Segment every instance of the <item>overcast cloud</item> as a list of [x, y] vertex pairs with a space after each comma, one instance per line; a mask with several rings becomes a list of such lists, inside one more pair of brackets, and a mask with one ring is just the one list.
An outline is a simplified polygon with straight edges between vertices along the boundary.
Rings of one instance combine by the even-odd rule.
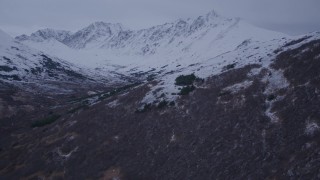
[[221, 15], [229, 17], [240, 17], [259, 26], [291, 34], [300, 34], [312, 31], [320, 31], [320, 0], [0, 0], [0, 28], [13, 36], [25, 33], [28, 34], [42, 28], [48, 28], [62, 29], [74, 31], [84, 27], [93, 22], [98, 21], [112, 22], [113, 23], [118, 22], [132, 29], [146, 28], [150, 26], [172, 21], [179, 18], [194, 17], [204, 14], [214, 9]]

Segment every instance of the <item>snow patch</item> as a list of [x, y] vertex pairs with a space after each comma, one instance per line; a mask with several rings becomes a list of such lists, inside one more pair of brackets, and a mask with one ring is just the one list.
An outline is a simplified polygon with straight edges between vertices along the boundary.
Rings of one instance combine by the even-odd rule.
[[116, 106], [120, 105], [119, 101], [117, 99], [105, 105], [109, 106], [107, 107], [113, 108], [118, 107]]
[[267, 83], [267, 87], [265, 91], [265, 94], [270, 94], [278, 90], [286, 88], [290, 85], [286, 78], [284, 77], [283, 72], [284, 71], [279, 70], [279, 71], [271, 69], [270, 68], [270, 73], [266, 76], [264, 77], [263, 82]]
[[265, 113], [268, 118], [269, 116], [269, 118], [272, 124], [273, 123], [279, 123], [279, 119], [277, 115], [273, 112], [271, 111], [272, 107], [272, 104], [269, 104], [269, 106], [266, 111]]
[[261, 73], [261, 68], [253, 68], [253, 70], [252, 68], [248, 74], [248, 77], [253, 77], [257, 75], [259, 75], [260, 71]]
[[79, 147], [76, 147], [68, 153], [63, 153], [60, 148], [61, 147], [57, 148], [56, 152], [61, 159], [64, 160], [69, 160], [67, 159], [71, 157], [70, 156], [74, 153], [78, 151]]
[[305, 130], [305, 134], [309, 136], [313, 136], [316, 132], [318, 132], [320, 128], [318, 124], [315, 122], [307, 122], [306, 125]]
[[253, 82], [254, 81], [243, 81], [245, 82], [238, 83], [227, 87], [222, 90], [223, 91], [232, 92], [230, 93], [234, 94], [251, 86]]

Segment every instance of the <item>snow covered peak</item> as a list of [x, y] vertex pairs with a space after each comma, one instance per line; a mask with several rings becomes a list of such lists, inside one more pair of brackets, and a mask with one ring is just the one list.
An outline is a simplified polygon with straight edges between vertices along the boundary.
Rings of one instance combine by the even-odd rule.
[[59, 41], [62, 41], [71, 34], [71, 32], [63, 30], [61, 30], [47, 29], [49, 28], [37, 31], [35, 34], [32, 35], [36, 36], [40, 36], [47, 39], [52, 38], [53, 38]]
[[[204, 28], [210, 28], [215, 27], [228, 20], [222, 17], [221, 17], [213, 10], [208, 13], [197, 18], [181, 19], [173, 22], [160, 25], [145, 29], [134, 31], [129, 30], [119, 23], [108, 23], [100, 21], [95, 22], [80, 30], [74, 33], [71, 33], [67, 31], [61, 31], [50, 29], [43, 29], [31, 34], [30, 36], [24, 35], [16, 37], [17, 40], [22, 41], [42, 42], [49, 39], [54, 39], [74, 49], [91, 48], [114, 48], [126, 46], [128, 40], [133, 39], [140, 41], [138, 44], [145, 44], [145, 46], [140, 48], [144, 51], [150, 49], [148, 44], [142, 43], [147, 41], [149, 39], [151, 44], [158, 44], [154, 41], [159, 41], [168, 38], [172, 39], [176, 36], [186, 35], [190, 35]], [[141, 37], [148, 38], [146, 39], [141, 39]]]
[[[245, 36], [248, 39], [255, 38], [260, 39], [261, 35], [267, 39], [271, 37], [278, 37], [277, 33], [271, 33], [258, 29], [235, 18], [233, 19], [227, 18], [219, 15], [213, 10], [208, 13], [195, 18], [180, 19], [173, 22], [155, 26], [149, 28], [138, 30], [131, 30], [124, 28], [121, 24], [117, 23], [95, 22], [80, 30], [72, 34], [65, 32], [65, 36], [61, 33], [62, 38], [55, 38], [56, 40], [73, 49], [84, 49], [109, 50], [113, 53], [117, 51], [120, 54], [150, 55], [162, 51], [172, 51], [172, 49], [178, 49], [185, 52], [190, 50], [191, 47], [200, 42], [199, 40], [202, 39], [206, 42], [206, 46], [210, 47], [226, 37], [230, 37], [229, 32], [237, 32], [235, 40], [237, 38], [243, 41]], [[35, 38], [30, 40], [36, 43], [41, 42], [44, 37], [59, 36], [56, 35], [57, 31], [50, 31], [50, 29], [46, 29], [32, 34], [31, 37]], [[29, 38], [25, 36], [21, 36], [16, 39], [23, 41]], [[238, 41], [232, 41], [236, 44]], [[40, 41], [36, 39], [40, 37]]]
[[112, 34], [117, 33], [123, 30], [125, 30], [124, 26], [122, 24], [118, 23], [112, 24], [114, 23], [108, 23], [100, 21], [96, 22], [95, 22], [88, 26], [91, 27], [92, 27], [97, 30], [104, 29], [110, 29], [110, 30]]
[[230, 21], [231, 20], [218, 15], [214, 10], [213, 10], [208, 13], [202, 16], [200, 16], [193, 21], [192, 25], [194, 29], [198, 29], [199, 27], [206, 26], [217, 25], [226, 21]]
[[79, 31], [74, 34], [73, 36], [81, 34], [84, 36], [82, 37], [97, 36], [106, 36], [117, 35], [117, 34], [125, 29], [121, 24], [117, 23], [116, 24], [101, 22], [95, 22], [86, 27]]
[[29, 36], [25, 35], [17, 36], [16, 39], [20, 41], [24, 41], [29, 40], [38, 42], [42, 42], [42, 41], [50, 39], [54, 39], [61, 42], [69, 36], [71, 35], [71, 32], [62, 30], [58, 30], [46, 28], [46, 29], [39, 30], [34, 33], [33, 33]]
[[98, 22], [95, 22], [73, 34], [64, 40], [63, 43], [64, 43], [70, 47], [78, 49], [81, 48], [96, 46], [103, 41], [114, 36], [118, 36], [121, 32], [128, 30], [121, 25], [122, 24], [116, 23], [117, 24], [101, 22], [102, 21]]
[[30, 37], [25, 34], [21, 34], [23, 35], [17, 36], [15, 38], [16, 40], [21, 41], [25, 41], [30, 39]]
[[216, 13], [216, 11], [215, 10], [211, 10], [210, 12], [206, 14], [207, 19], [210, 19], [215, 18], [220, 16]]

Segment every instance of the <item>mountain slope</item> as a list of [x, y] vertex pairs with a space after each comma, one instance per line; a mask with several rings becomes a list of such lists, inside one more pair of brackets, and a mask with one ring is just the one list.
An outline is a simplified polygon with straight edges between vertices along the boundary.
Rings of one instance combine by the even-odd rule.
[[[73, 64], [56, 57], [48, 55], [42, 52], [15, 41], [1, 30], [0, 35], [0, 80], [6, 83], [9, 83], [31, 91], [36, 91], [38, 90], [52, 92], [56, 93], [73, 91], [77, 89], [75, 86], [79, 83], [88, 84], [100, 84], [94, 81], [97, 80], [113, 84], [118, 81], [121, 82], [119, 78], [114, 75], [110, 74], [103, 76], [91, 72], [85, 69], [79, 67]], [[67, 85], [67, 84], [69, 84], [69, 89]]]
[[[237, 19], [229, 19], [218, 15], [213, 10], [206, 15], [191, 19], [180, 19], [174, 22], [152, 27], [147, 29], [137, 30], [133, 31], [126, 28], [119, 24], [115, 24], [100, 22], [96, 22], [81, 30], [67, 36], [62, 41], [60, 37], [55, 35], [62, 31], [51, 32], [45, 34], [50, 34], [52, 35], [43, 36], [41, 32], [45, 32], [49, 31], [48, 29], [40, 30], [33, 34], [28, 38], [21, 38], [21, 36], [15, 37], [20, 41], [34, 41], [39, 42], [36, 37], [40, 38], [49, 39], [53, 38], [72, 48], [80, 49], [87, 48], [121, 49], [129, 48], [135, 51], [131, 53], [146, 54], [153, 54], [158, 49], [165, 48], [162, 46], [180, 46], [178, 45], [184, 46], [182, 49], [189, 45], [193, 41], [197, 41], [205, 36], [210, 31], [214, 32], [210, 34], [216, 36], [209, 39], [211, 41], [220, 39], [231, 30], [239, 27], [249, 34], [248, 37], [257, 38], [257, 40], [269, 40], [273, 38], [286, 36], [283, 34], [256, 28]], [[241, 35], [245, 35], [244, 32], [238, 31]]]
[[[124, 28], [120, 25], [98, 22], [67, 36], [62, 40], [54, 34], [38, 41], [27, 37], [15, 43], [6, 35], [0, 33], [4, 45], [0, 52], [2, 57], [1, 61], [6, 67], [1, 70], [3, 75], [17, 75], [20, 79], [16, 80], [12, 77], [0, 80], [0, 165], [0, 176], [7, 179], [200, 179], [319, 179], [320, 153], [320, 89], [320, 33], [312, 33], [296, 37], [292, 37], [258, 28], [237, 19], [222, 18], [213, 11], [197, 18], [181, 20], [141, 30], [133, 31]], [[53, 81], [59, 85], [53, 92], [25, 90], [29, 83], [22, 84], [17, 88], [17, 81], [30, 81], [46, 86]], [[89, 80], [80, 79], [69, 74], [68, 70], [82, 75]], [[35, 74], [27, 72], [38, 67], [43, 70]], [[98, 80], [101, 74], [107, 81]], [[43, 53], [25, 45], [41, 49]], [[73, 91], [61, 93], [64, 89]]]
[[[28, 117], [26, 121], [12, 121], [18, 124], [23, 124], [23, 128], [5, 134], [0, 141], [3, 148], [0, 152], [1, 170], [0, 175], [6, 179], [30, 178], [67, 179], [84, 179], [88, 178], [99, 179], [200, 179], [315, 179], [319, 178], [320, 123], [319, 116], [320, 100], [319, 102], [320, 34], [316, 33], [283, 44], [274, 52], [265, 51], [273, 56], [263, 60], [268, 65], [252, 62], [245, 65], [226, 68], [223, 72], [217, 73], [202, 81], [197, 81], [193, 85], [197, 88], [188, 95], [179, 95], [175, 102], [162, 105], [153, 104], [146, 107], [143, 111], [139, 110], [139, 103], [158, 82], [152, 81], [116, 94], [84, 108], [68, 111], [68, 106], [52, 108], [53, 113], [62, 115], [55, 122], [40, 127], [30, 128], [31, 121]], [[235, 53], [253, 48], [257, 46], [241, 46]], [[7, 132], [13, 128], [10, 124], [3, 124]], [[239, 58], [235, 54], [227, 58]]]
[[[54, 60], [46, 55], [34, 49], [28, 47], [20, 43], [16, 42], [3, 32], [1, 32], [1, 55], [2, 73], [2, 77], [9, 76], [16, 77], [15, 80], [28, 82], [29, 80], [42, 78], [47, 79], [52, 79], [63, 80], [53, 71], [58, 70], [60, 74], [64, 70], [66, 74], [68, 71], [72, 72], [71, 65], [66, 63], [59, 59], [55, 58]], [[81, 75], [73, 72], [75, 76], [79, 75], [79, 78], [85, 78]], [[8, 77], [7, 80], [11, 80]]]
[[[286, 41], [286, 35], [280, 33], [269, 31], [255, 27], [238, 19], [229, 19], [218, 15], [213, 11], [205, 15], [190, 19], [181, 19], [174, 22], [152, 27], [147, 29], [133, 31], [125, 28], [118, 24], [113, 24], [100, 22], [94, 23], [70, 36], [62, 41], [50, 38], [41, 42], [30, 40], [22, 40], [21, 42], [32, 47], [37, 48], [49, 54], [59, 57], [82, 67], [86, 67], [106, 73], [115, 72], [130, 76], [135, 76], [142, 79], [157, 71], [158, 77], [177, 69], [187, 69], [189, 65], [202, 64], [211, 60], [215, 62], [226, 61], [216, 57], [235, 51], [239, 46], [249, 45], [259, 47], [260, 49], [251, 50], [253, 54], [257, 54], [263, 51], [273, 51]], [[208, 77], [211, 73], [206, 74], [202, 72], [201, 77]]]
[[[115, 50], [119, 49], [120, 53], [126, 53], [143, 55], [146, 54], [153, 54], [157, 51], [163, 51], [174, 48], [175, 51], [189, 48], [192, 44], [194, 42], [204, 43], [202, 39], [207, 39], [207, 44], [201, 44], [207, 48], [216, 41], [225, 37], [228, 32], [236, 28], [238, 33], [235, 37], [240, 39], [239, 35], [244, 36], [241, 38], [254, 38], [257, 40], [270, 40], [274, 38], [284, 37], [285, 35], [278, 33], [256, 28], [237, 19], [228, 19], [218, 15], [213, 10], [212, 12], [194, 19], [181, 19], [174, 22], [152, 27], [147, 29], [133, 31], [125, 28], [121, 25], [101, 22], [96, 22], [81, 30], [68, 36], [64, 39], [54, 38], [54, 35], [48, 36], [44, 39], [49, 39], [53, 38], [63, 43], [71, 48], [81, 49], [92, 48], [110, 49]], [[34, 36], [38, 35], [40, 39], [44, 37], [38, 32], [27, 38], [15, 37], [20, 41], [33, 41], [38, 42]], [[58, 31], [55, 33], [50, 34], [56, 34], [60, 32]], [[45, 32], [49, 30], [41, 30]]]
[[69, 46], [69, 47], [78, 49], [83, 48], [88, 48], [93, 45], [89, 44], [94, 44], [102, 42], [106, 39], [116, 36], [123, 31], [125, 31], [121, 24], [115, 24], [100, 22], [95, 22], [87, 27], [71, 35], [65, 39], [64, 39], [63, 43]]
[[[154, 101], [164, 94], [166, 100], [170, 101], [176, 98], [176, 94], [180, 91], [178, 86], [174, 86], [174, 79], [180, 75], [194, 73], [199, 77], [204, 78], [221, 73], [228, 66], [234, 65], [238, 68], [254, 63], [259, 64], [265, 67], [269, 65], [271, 60], [276, 55], [270, 52], [277, 50], [281, 46], [295, 37], [289, 37], [281, 33], [270, 31], [255, 27], [237, 18], [231, 19], [222, 17], [212, 11], [205, 15], [195, 18], [181, 19], [174, 22], [152, 27], [147, 29], [133, 31], [125, 29], [121, 25], [98, 22], [94, 23], [70, 36], [67, 41], [59, 42], [58, 40], [50, 39], [40, 42], [29, 40], [21, 42], [32, 47], [38, 48], [49, 54], [51, 54], [83, 67], [89, 68], [98, 73], [118, 73], [143, 80], [150, 79], [157, 79], [159, 82], [141, 102], [143, 104], [150, 103]], [[72, 42], [77, 43], [72, 45], [65, 42]]]

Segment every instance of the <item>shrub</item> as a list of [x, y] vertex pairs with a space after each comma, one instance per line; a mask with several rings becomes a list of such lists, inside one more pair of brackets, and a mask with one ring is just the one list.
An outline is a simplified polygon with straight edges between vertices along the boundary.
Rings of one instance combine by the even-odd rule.
[[220, 97], [223, 96], [231, 94], [231, 91], [225, 90], [223, 91], [221, 91], [218, 96]]
[[35, 75], [37, 75], [43, 72], [44, 70], [42, 68], [38, 67], [34, 68], [31, 68], [31, 73]]
[[21, 81], [22, 79], [17, 75], [4, 75], [0, 74], [0, 78], [2, 78], [12, 80]]
[[50, 58], [45, 55], [40, 55], [43, 57], [43, 61], [41, 63], [43, 66], [50, 70], [54, 69], [58, 69], [61, 68], [61, 64], [57, 62], [54, 61]]
[[276, 95], [272, 94], [270, 94], [267, 98], [268, 101], [271, 101], [275, 99], [276, 97]]
[[86, 79], [86, 77], [81, 74], [71, 70], [63, 69], [63, 70], [68, 76], [72, 76], [76, 78], [82, 79]]
[[42, 127], [46, 125], [50, 124], [54, 122], [62, 116], [59, 115], [53, 115], [49, 116], [41, 120], [36, 121], [31, 124], [31, 127]]
[[10, 72], [14, 70], [17, 70], [17, 68], [15, 67], [12, 68], [8, 66], [0, 66], [0, 71]]
[[7, 58], [8, 57], [3, 56], [3, 59], [7, 61], [8, 63], [12, 63], [11, 59]]
[[286, 47], [294, 45], [299, 43], [305, 40], [310, 38], [311, 37], [313, 36], [306, 36], [304, 37], [303, 37], [299, 39], [291, 41], [290, 42], [285, 44], [283, 47]]
[[156, 75], [154, 74], [149, 75], [147, 77], [147, 81], [153, 81], [155, 79]]
[[280, 52], [284, 50], [281, 48], [279, 48], [273, 51], [276, 55], [277, 54]]
[[172, 101], [168, 104], [171, 106], [175, 106], [175, 101]]
[[235, 68], [236, 64], [237, 63], [232, 63], [234, 64], [230, 64], [223, 67], [223, 71], [229, 70]]
[[187, 95], [194, 90], [195, 90], [195, 87], [192, 85], [188, 86], [186, 86], [181, 89], [179, 95]]
[[196, 77], [194, 74], [189, 74], [191, 75], [182, 75], [178, 76], [175, 80], [175, 85], [181, 86], [185, 86], [190, 85], [195, 81]]
[[169, 103], [165, 100], [162, 100], [158, 105], [157, 107], [161, 109], [167, 106], [168, 104]]
[[194, 80], [198, 83], [204, 83], [206, 81], [202, 78], [198, 78], [198, 77]]
[[76, 112], [81, 109], [85, 109], [89, 107], [88, 105], [81, 105], [72, 109], [67, 112], [68, 114], [72, 114]]

